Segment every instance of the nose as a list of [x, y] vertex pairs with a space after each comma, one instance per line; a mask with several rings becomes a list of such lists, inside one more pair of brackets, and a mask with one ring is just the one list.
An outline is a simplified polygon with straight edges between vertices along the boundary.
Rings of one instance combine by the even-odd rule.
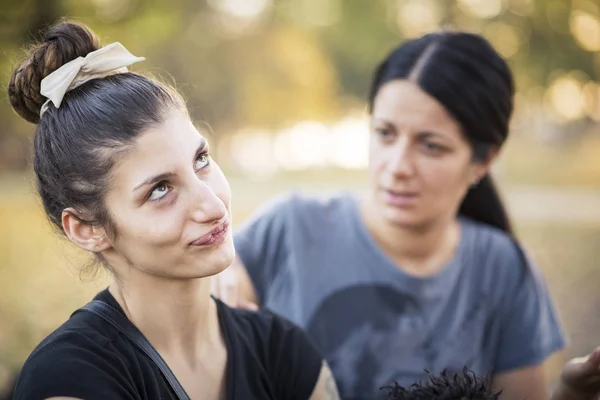
[[190, 190], [190, 197], [189, 201], [190, 213], [192, 220], [196, 222], [205, 224], [222, 220], [227, 214], [227, 208], [224, 202], [215, 192], [209, 183], [196, 177], [191, 189]]
[[413, 156], [409, 142], [405, 137], [401, 140], [398, 140], [395, 146], [390, 146], [388, 156], [387, 169], [393, 176], [400, 179], [412, 176], [415, 171]]

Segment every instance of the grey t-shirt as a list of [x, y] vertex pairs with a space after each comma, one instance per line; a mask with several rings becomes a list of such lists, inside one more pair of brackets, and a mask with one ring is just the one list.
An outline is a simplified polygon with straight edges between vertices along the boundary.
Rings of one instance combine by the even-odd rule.
[[537, 269], [527, 260], [517, 244], [507, 235], [492, 227], [461, 218], [461, 241], [453, 259], [436, 275], [425, 278], [412, 277], [398, 269], [376, 244], [360, 218], [357, 198], [347, 194], [326, 198], [310, 198], [294, 194], [279, 198], [246, 223], [235, 235], [236, 250], [248, 271], [262, 305], [303, 327], [329, 362], [343, 399], [371, 399], [380, 396], [380, 387], [396, 381], [405, 385], [425, 377], [425, 369], [436, 374], [444, 369], [459, 370], [466, 366], [481, 374], [501, 372], [538, 364], [566, 344], [545, 284]]

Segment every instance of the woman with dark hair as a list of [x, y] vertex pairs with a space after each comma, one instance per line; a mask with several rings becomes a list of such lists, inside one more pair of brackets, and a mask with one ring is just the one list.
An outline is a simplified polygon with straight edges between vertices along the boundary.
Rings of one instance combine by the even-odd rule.
[[494, 391], [503, 389], [502, 399], [548, 399], [542, 363], [552, 354], [564, 347], [565, 341], [545, 284], [538, 270], [525, 255], [513, 233], [507, 214], [488, 171], [507, 138], [513, 106], [514, 86], [510, 68], [485, 39], [472, 33], [440, 32], [409, 41], [395, 49], [376, 69], [369, 100], [371, 123], [370, 150], [370, 193], [362, 199], [346, 194], [325, 198], [311, 198], [295, 194], [281, 198], [261, 211], [233, 236], [238, 257], [235, 266], [219, 276], [213, 292], [231, 305], [242, 306], [252, 301], [294, 321], [308, 332], [328, 361], [343, 399], [373, 398], [381, 387], [393, 381], [406, 386], [426, 376], [425, 369], [433, 373], [469, 368], [479, 374], [491, 374]]
[[185, 103], [176, 91], [154, 80], [127, 71], [128, 65], [140, 61], [117, 42], [101, 48], [94, 34], [79, 24], [63, 23], [51, 28], [12, 74], [8, 92], [12, 106], [23, 118], [37, 125], [34, 142], [34, 165], [38, 189], [47, 215], [55, 227], [77, 246], [94, 254], [114, 275], [114, 282], [39, 344], [23, 365], [13, 399], [215, 399], [337, 399], [335, 382], [315, 347], [298, 327], [270, 313], [235, 310], [210, 297], [210, 277], [231, 265], [234, 257], [230, 210], [230, 189], [225, 176], [210, 157], [208, 143], [192, 125]]

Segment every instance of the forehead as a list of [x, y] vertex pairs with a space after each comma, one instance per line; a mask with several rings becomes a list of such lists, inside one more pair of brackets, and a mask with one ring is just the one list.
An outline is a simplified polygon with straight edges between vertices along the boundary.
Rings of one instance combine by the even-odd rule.
[[424, 129], [460, 131], [460, 127], [454, 119], [448, 112], [441, 103], [420, 88], [414, 83], [407, 80], [393, 80], [383, 85], [378, 92], [374, 102], [372, 115], [374, 119], [381, 119], [401, 127], [411, 127], [417, 129]]
[[176, 173], [177, 169], [190, 166], [193, 162], [193, 158], [197, 150], [205, 141], [194, 126], [187, 115], [179, 112], [172, 112], [163, 123], [153, 126], [140, 134], [135, 141], [132, 149], [121, 158], [115, 168], [114, 179], [127, 186], [138, 184], [151, 176], [168, 172]]

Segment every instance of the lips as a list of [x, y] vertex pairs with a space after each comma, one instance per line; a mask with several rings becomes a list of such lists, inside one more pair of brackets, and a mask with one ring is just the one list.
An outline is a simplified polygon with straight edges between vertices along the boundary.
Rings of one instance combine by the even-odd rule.
[[418, 197], [418, 193], [414, 192], [402, 191], [391, 190], [387, 189], [383, 189], [383, 195], [385, 203], [391, 206], [396, 207], [405, 207], [412, 206], [416, 201]]
[[202, 236], [190, 243], [191, 246], [209, 246], [217, 244], [223, 242], [227, 235], [229, 227], [229, 222], [224, 222], [214, 229], [208, 233]]

